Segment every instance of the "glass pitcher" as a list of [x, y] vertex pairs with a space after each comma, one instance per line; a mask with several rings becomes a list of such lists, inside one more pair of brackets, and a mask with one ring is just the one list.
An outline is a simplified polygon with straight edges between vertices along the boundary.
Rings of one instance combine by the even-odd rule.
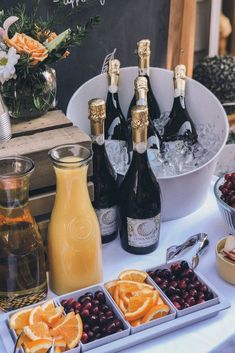
[[26, 157], [6, 157], [0, 159], [0, 308], [4, 310], [10, 310], [25, 306], [40, 301], [45, 298], [47, 291], [46, 271], [43, 242], [36, 223], [30, 212], [28, 205], [29, 179], [34, 169], [34, 164], [32, 160]]
[[99, 225], [97, 217], [91, 203], [87, 186], [87, 171], [89, 162], [92, 157], [92, 153], [86, 148], [76, 144], [72, 145], [65, 145], [52, 149], [49, 153], [54, 165], [57, 186], [55, 202], [50, 221], [48, 235], [48, 248], [49, 270], [50, 285], [52, 290], [57, 294], [61, 294], [79, 289], [102, 281], [102, 259], [101, 238]]

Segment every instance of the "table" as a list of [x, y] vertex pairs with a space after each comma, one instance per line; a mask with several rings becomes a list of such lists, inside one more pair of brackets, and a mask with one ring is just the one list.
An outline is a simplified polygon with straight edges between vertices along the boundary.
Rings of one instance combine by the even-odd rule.
[[[229, 337], [235, 333], [235, 290], [233, 286], [223, 281], [219, 276], [216, 270], [215, 263], [215, 245], [219, 239], [229, 234], [228, 230], [221, 217], [213, 194], [213, 185], [216, 179], [214, 178], [206, 201], [202, 207], [191, 215], [172, 221], [164, 222], [161, 227], [161, 233], [159, 245], [156, 251], [148, 255], [133, 255], [126, 252], [121, 248], [119, 239], [103, 246], [104, 282], [113, 279], [124, 269], [146, 269], [164, 263], [165, 259], [166, 250], [170, 245], [182, 243], [189, 236], [199, 232], [205, 232], [209, 235], [210, 245], [207, 253], [203, 255], [199, 264], [198, 269], [204, 276], [206, 276], [231, 303], [231, 308], [212, 318], [179, 330], [174, 332], [122, 351], [122, 353], [170, 353], [174, 352], [187, 353], [208, 353]], [[189, 260], [193, 253], [193, 249], [183, 257]], [[1, 347], [0, 341], [0, 353], [6, 353]]]

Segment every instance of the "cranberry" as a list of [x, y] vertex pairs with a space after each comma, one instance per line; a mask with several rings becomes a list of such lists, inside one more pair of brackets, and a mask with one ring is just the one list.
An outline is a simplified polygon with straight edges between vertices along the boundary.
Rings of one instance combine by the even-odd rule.
[[95, 315], [91, 315], [89, 318], [89, 322], [91, 326], [92, 326], [96, 325], [99, 321], [98, 317]]
[[180, 263], [173, 263], [171, 266], [171, 270], [173, 274], [178, 275], [182, 272], [181, 266]]
[[93, 306], [99, 306], [100, 302], [98, 301], [100, 300], [94, 299], [91, 301]]
[[188, 279], [193, 279], [195, 275], [193, 270], [189, 268], [184, 271], [184, 276], [190, 278]]
[[177, 300], [177, 303], [180, 299], [181, 298], [177, 295], [174, 295], [170, 297], [170, 298], [172, 302], [176, 302]]
[[188, 297], [189, 293], [188, 291], [184, 291], [182, 294], [182, 298], [185, 299]]
[[81, 311], [81, 317], [84, 319], [88, 318], [90, 314], [89, 310], [85, 309]]
[[79, 298], [78, 297], [78, 301], [82, 304], [84, 304], [86, 302], [90, 302], [91, 300], [89, 296], [83, 295]]
[[188, 303], [184, 302], [184, 305], [183, 303], [182, 309], [185, 309], [190, 307]]
[[86, 291], [85, 296], [90, 297], [90, 300], [94, 299], [93, 298], [93, 293], [89, 292], [87, 292]]
[[195, 305], [196, 302], [194, 297], [190, 296], [186, 298], [185, 301], [189, 306], [191, 306]]
[[198, 292], [197, 298], [199, 299], [197, 300], [203, 299], [204, 301], [205, 297], [205, 294], [202, 292]]
[[160, 277], [156, 276], [154, 278], [155, 283], [159, 285], [160, 286], [162, 282], [162, 279]]
[[193, 283], [195, 289], [200, 289], [201, 288], [201, 284], [198, 280], [194, 280]]
[[187, 287], [187, 289], [188, 291], [192, 289], [194, 289], [194, 287], [193, 283], [189, 283]]
[[68, 300], [64, 299], [61, 301], [61, 304], [64, 308], [67, 304], [67, 301]]
[[67, 300], [67, 302], [66, 306], [67, 310], [70, 310], [70, 307], [71, 309], [76, 302], [77, 301], [73, 298], [71, 298]]
[[96, 306], [92, 308], [92, 314], [97, 315], [100, 313], [100, 310], [98, 306]]
[[95, 337], [94, 338], [94, 334], [91, 330], [87, 332], [88, 337], [89, 341], [89, 342], [93, 341]]
[[100, 333], [100, 327], [97, 325], [95, 325], [92, 329], [93, 333], [95, 334]]
[[165, 279], [170, 279], [171, 278], [171, 274], [172, 274], [170, 270], [168, 269], [164, 269], [163, 271], [162, 269], [162, 272], [161, 276]]
[[90, 330], [90, 326], [86, 323], [84, 324], [83, 325], [83, 329], [86, 333], [87, 332]]
[[100, 308], [100, 310], [104, 312], [105, 313], [106, 313], [110, 310], [108, 306], [105, 304], [101, 304], [99, 308]]
[[187, 270], [189, 267], [188, 263], [186, 262], [188, 261], [183, 261], [185, 260], [181, 261], [180, 265], [182, 270]]
[[153, 271], [149, 271], [148, 274], [151, 278], [154, 278], [155, 272]]
[[175, 306], [177, 310], [181, 310], [182, 308], [180, 303], [176, 301], [173, 301], [173, 305]]
[[175, 294], [176, 290], [177, 289], [173, 286], [171, 286], [169, 287], [167, 293], [168, 291], [169, 295], [171, 295]]
[[96, 340], [102, 337], [102, 334], [99, 332], [98, 331], [95, 335], [95, 340]]
[[196, 304], [201, 304], [205, 302], [205, 299], [201, 299], [203, 298], [199, 299], [196, 301]]
[[85, 301], [83, 305], [82, 304], [82, 309], [86, 309], [90, 311], [92, 307], [92, 303], [89, 301]]
[[85, 332], [83, 332], [81, 337], [81, 341], [84, 345], [85, 344], [88, 342], [89, 338], [87, 333]]
[[183, 279], [179, 281], [179, 285], [178, 283], [180, 289], [186, 289], [187, 288], [187, 284], [185, 280]]
[[200, 292], [201, 290], [204, 294], [205, 293], [208, 291], [208, 287], [204, 284], [201, 284], [200, 288]]
[[213, 293], [209, 291], [205, 293], [205, 298], [206, 300], [210, 300], [214, 298]]
[[196, 297], [198, 293], [196, 289], [190, 289], [189, 294], [191, 296], [195, 298]]
[[108, 334], [112, 334], [116, 332], [116, 326], [114, 322], [112, 322], [108, 324], [106, 328]]
[[99, 302], [105, 302], [105, 296], [103, 292], [102, 291], [98, 291], [96, 292], [95, 293], [95, 299], [99, 300]]
[[116, 329], [117, 331], [123, 328], [123, 324], [121, 320], [117, 319], [115, 319], [114, 322], [116, 326]]
[[99, 315], [99, 321], [101, 326], [104, 326], [107, 322], [107, 320], [105, 315], [101, 315], [100, 317]]

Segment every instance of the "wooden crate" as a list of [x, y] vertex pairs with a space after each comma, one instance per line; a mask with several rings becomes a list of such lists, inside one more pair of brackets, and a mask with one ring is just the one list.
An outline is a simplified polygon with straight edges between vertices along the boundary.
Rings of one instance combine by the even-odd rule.
[[[55, 193], [55, 176], [51, 161], [48, 156], [48, 151], [52, 148], [63, 144], [78, 143], [87, 148], [91, 148], [91, 144], [90, 137], [73, 124], [61, 111], [57, 110], [49, 112], [42, 117], [27, 121], [22, 121], [12, 120], [12, 126], [13, 138], [4, 145], [0, 145], [0, 158], [5, 156], [22, 155], [27, 156], [33, 159], [35, 163], [35, 170], [30, 179], [30, 199], [29, 203], [32, 213], [35, 217], [43, 234], [46, 232], [49, 217], [54, 203]], [[91, 198], [93, 197], [93, 187], [92, 183], [88, 183], [88, 187]], [[89, 174], [91, 174], [91, 168], [89, 168]]]

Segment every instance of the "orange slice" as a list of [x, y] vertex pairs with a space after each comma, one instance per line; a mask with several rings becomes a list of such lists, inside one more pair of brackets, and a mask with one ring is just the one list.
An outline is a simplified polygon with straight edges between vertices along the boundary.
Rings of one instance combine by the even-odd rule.
[[58, 353], [62, 353], [62, 351], [59, 347], [55, 347], [55, 351], [53, 352]]
[[153, 286], [145, 283], [142, 283], [131, 281], [120, 280], [118, 283], [118, 284], [120, 288], [120, 293], [124, 292], [131, 293], [139, 290], [148, 289], [153, 289]]
[[53, 326], [61, 317], [64, 312], [64, 308], [61, 306], [57, 307], [56, 307], [42, 311], [42, 315], [43, 321], [44, 321], [51, 326]]
[[59, 337], [55, 337], [54, 340], [55, 347], [57, 347], [61, 349], [66, 348], [66, 343], [62, 336], [57, 336]]
[[153, 304], [153, 302], [152, 298], [146, 297], [148, 298], [144, 297], [138, 296], [140, 297], [131, 297], [130, 299], [127, 313], [125, 313], [125, 317], [128, 321], [132, 321], [137, 320], [139, 319], [149, 311]]
[[118, 278], [121, 280], [125, 280], [138, 282], [142, 283], [146, 280], [147, 276], [148, 276], [146, 272], [137, 270], [127, 270], [120, 273]]
[[42, 310], [47, 311], [45, 310], [49, 310], [55, 308], [55, 305], [53, 300], [51, 299], [52, 300], [47, 300], [46, 302], [41, 305]]
[[145, 323], [158, 318], [165, 316], [169, 313], [170, 309], [167, 305], [163, 304], [159, 304], [161, 305], [156, 305], [151, 308], [143, 317], [141, 320], [141, 323]]
[[114, 291], [118, 282], [117, 280], [112, 280], [114, 281], [110, 281], [105, 284], [105, 287], [113, 298], [114, 294]]
[[70, 312], [65, 318], [64, 316], [64, 320], [52, 330], [52, 334], [55, 336], [62, 336], [65, 341], [67, 345], [70, 349], [74, 348], [79, 342], [81, 338], [83, 330], [83, 326], [82, 321], [79, 315], [69, 316]]
[[52, 344], [52, 340], [50, 339], [41, 339], [37, 340], [29, 342], [28, 343], [27, 345], [30, 351], [30, 353], [39, 353], [41, 350], [43, 353], [43, 350], [47, 351], [51, 346]]
[[13, 329], [18, 330], [22, 329], [29, 324], [29, 319], [30, 313], [32, 309], [24, 309], [26, 310], [21, 310], [17, 312], [10, 316], [9, 323], [10, 328]]
[[141, 324], [141, 320], [135, 320], [130, 322], [131, 324], [131, 326], [136, 327], [140, 325]]
[[43, 321], [42, 317], [43, 311], [41, 307], [40, 306], [36, 306], [38, 307], [33, 308], [30, 313], [29, 318], [29, 325], [32, 325], [38, 322], [39, 322]]
[[120, 290], [119, 285], [116, 285], [115, 289], [114, 290], [114, 296], [113, 297], [115, 301], [117, 304], [118, 306], [120, 303], [120, 299], [119, 294]]
[[38, 323], [29, 326], [25, 326], [23, 330], [24, 334], [33, 341], [35, 341], [40, 339], [44, 339], [51, 338], [50, 336], [49, 329], [46, 323], [42, 322], [38, 322]]
[[161, 297], [159, 296], [158, 298], [157, 305], [165, 304]]
[[120, 300], [119, 302], [119, 306], [121, 310], [124, 314], [127, 312], [127, 307], [126, 307], [124, 302], [121, 298]]

